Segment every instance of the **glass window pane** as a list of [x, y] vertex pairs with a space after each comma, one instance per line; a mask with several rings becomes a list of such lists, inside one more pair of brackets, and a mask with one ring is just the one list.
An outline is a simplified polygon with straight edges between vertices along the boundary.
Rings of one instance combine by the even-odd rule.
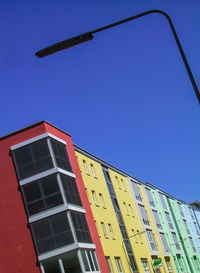
[[86, 251], [85, 250], [81, 250], [81, 253], [83, 261], [85, 268], [85, 269], [87, 272], [90, 271], [89, 265], [88, 262], [86, 255]]
[[45, 273], [61, 273], [59, 264], [57, 258], [50, 258], [52, 259], [48, 259], [47, 261], [42, 262], [42, 265], [44, 269]]
[[56, 139], [51, 139], [52, 146], [54, 153], [57, 165], [59, 167], [68, 171], [72, 172], [71, 164], [70, 163], [67, 152], [66, 147], [66, 145], [55, 140]]
[[154, 207], [155, 207], [155, 206], [152, 195], [151, 191], [149, 189], [145, 188], [149, 202], [150, 205]]
[[60, 174], [61, 179], [65, 193], [66, 198], [68, 203], [80, 206], [82, 206], [81, 200], [80, 197], [76, 183], [76, 182], [75, 178], [62, 174]]
[[27, 208], [29, 216], [30, 215], [32, 215], [44, 210], [45, 209], [45, 205], [44, 200], [39, 200], [41, 201], [37, 201], [32, 203], [27, 204]]
[[91, 271], [95, 271], [94, 264], [91, 256], [91, 252], [90, 251], [86, 251], [89, 262], [91, 269]]
[[70, 212], [71, 214], [72, 220], [74, 227], [76, 233], [77, 239], [79, 242], [83, 242], [92, 243], [91, 237], [90, 234], [86, 220], [85, 215], [82, 213], [72, 211]]
[[95, 266], [95, 270], [98, 271], [99, 271], [99, 267], [97, 261], [95, 251], [91, 251], [92, 256]]
[[47, 170], [52, 168], [53, 166], [52, 160], [50, 154], [46, 138], [45, 138], [43, 139], [42, 139], [15, 150], [13, 152], [16, 167], [19, 177], [19, 179], [24, 179], [28, 177]]
[[167, 206], [165, 202], [164, 197], [160, 192], [159, 195], [162, 205], [165, 210], [167, 210]]
[[31, 183], [27, 185], [26, 185], [23, 187], [26, 201], [29, 202], [34, 201], [32, 200], [40, 199], [42, 195], [41, 192], [40, 188], [38, 183]]
[[22, 186], [22, 189], [23, 195], [27, 209], [28, 213], [28, 215], [32, 215], [40, 212], [47, 209], [58, 206], [58, 205], [63, 204], [63, 201], [60, 190], [58, 185], [57, 176], [58, 175], [54, 174], [53, 175], [46, 177], [40, 179]]
[[39, 254], [55, 249], [59, 247], [67, 245], [73, 243], [73, 237], [69, 225], [66, 212], [61, 213], [44, 219], [31, 223], [31, 228], [33, 233], [34, 241], [35, 242], [38, 253]]

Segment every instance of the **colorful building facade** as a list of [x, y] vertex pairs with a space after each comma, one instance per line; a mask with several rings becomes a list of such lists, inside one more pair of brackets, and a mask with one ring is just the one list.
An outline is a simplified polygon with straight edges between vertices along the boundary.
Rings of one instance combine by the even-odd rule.
[[198, 207], [198, 202], [190, 205], [173, 197], [152, 185], [139, 180], [73, 144], [70, 135], [45, 121], [42, 121], [0, 138], [0, 163], [1, 168], [0, 179], [1, 198], [0, 203], [2, 225], [0, 229], [0, 252], [1, 256], [0, 267], [0, 272], [9, 273], [39, 272], [44, 273], [83, 273], [87, 272], [108, 273], [156, 273], [200, 273], [200, 211]]

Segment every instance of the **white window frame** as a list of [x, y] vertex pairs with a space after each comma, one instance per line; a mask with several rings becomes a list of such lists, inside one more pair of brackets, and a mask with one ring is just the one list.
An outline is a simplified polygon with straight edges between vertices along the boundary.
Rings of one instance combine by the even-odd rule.
[[95, 191], [92, 190], [91, 192], [92, 192], [93, 199], [96, 206], [99, 206], [97, 200], [96, 196]]
[[96, 178], [96, 174], [95, 171], [94, 166], [91, 162], [90, 164], [91, 170], [94, 177]]
[[150, 272], [149, 263], [148, 265], [148, 260], [145, 258], [141, 258], [141, 262], [143, 266], [145, 272]]
[[82, 161], [83, 163], [84, 169], [87, 175], [88, 174], [89, 174], [87, 166], [86, 160], [83, 159]]
[[104, 236], [107, 240], [108, 236], [106, 232], [105, 226], [103, 222], [101, 222], [101, 226], [103, 231]]
[[112, 239], [116, 239], [115, 238], [113, 231], [112, 226], [111, 224], [108, 224], [108, 226]]
[[127, 208], [127, 206], [125, 202], [123, 202], [124, 208], [127, 216], [128, 215], [129, 215]]
[[131, 208], [131, 204], [128, 204], [129, 209], [131, 217], [132, 216], [134, 216], [132, 206]]
[[120, 258], [121, 257], [115, 257], [115, 260], [117, 268], [119, 273], [123, 273], [123, 269], [122, 264]]
[[111, 261], [109, 256], [106, 256], [107, 266], [108, 264], [109, 273], [113, 273], [113, 271]]
[[102, 193], [99, 193], [100, 200], [103, 208], [106, 208], [103, 197]]
[[123, 179], [121, 179], [121, 182], [123, 190], [126, 191], [125, 183]]

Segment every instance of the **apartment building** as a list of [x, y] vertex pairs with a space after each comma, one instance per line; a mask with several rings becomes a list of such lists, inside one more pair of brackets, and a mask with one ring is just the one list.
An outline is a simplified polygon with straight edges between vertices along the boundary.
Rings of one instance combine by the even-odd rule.
[[0, 138], [0, 187], [2, 195], [0, 202], [2, 224], [0, 228], [0, 251], [1, 255], [0, 272], [33, 273], [84, 273], [88, 272], [101, 273], [200, 273], [200, 212], [198, 208], [198, 203], [188, 204], [175, 198], [151, 184], [143, 182], [73, 144], [70, 135], [46, 121], [41, 121]]

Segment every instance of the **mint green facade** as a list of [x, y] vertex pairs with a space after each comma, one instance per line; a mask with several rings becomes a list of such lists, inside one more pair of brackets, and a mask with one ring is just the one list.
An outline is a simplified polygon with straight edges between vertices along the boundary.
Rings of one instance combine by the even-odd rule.
[[178, 200], [157, 188], [151, 185], [151, 192], [157, 210], [161, 225], [171, 253], [171, 259], [176, 267], [176, 272], [199, 273], [200, 271], [200, 211], [194, 209], [189, 205]]
[[173, 215], [171, 212], [168, 200], [170, 197], [166, 195], [167, 194], [161, 191], [156, 188], [152, 188], [151, 190], [152, 194], [159, 216], [163, 231], [164, 231], [168, 246], [169, 246], [170, 251], [172, 260], [177, 273], [182, 272], [186, 272], [190, 273], [190, 271], [188, 263], [186, 258], [184, 252], [182, 245], [180, 243], [180, 239], [179, 234], [177, 230]]

